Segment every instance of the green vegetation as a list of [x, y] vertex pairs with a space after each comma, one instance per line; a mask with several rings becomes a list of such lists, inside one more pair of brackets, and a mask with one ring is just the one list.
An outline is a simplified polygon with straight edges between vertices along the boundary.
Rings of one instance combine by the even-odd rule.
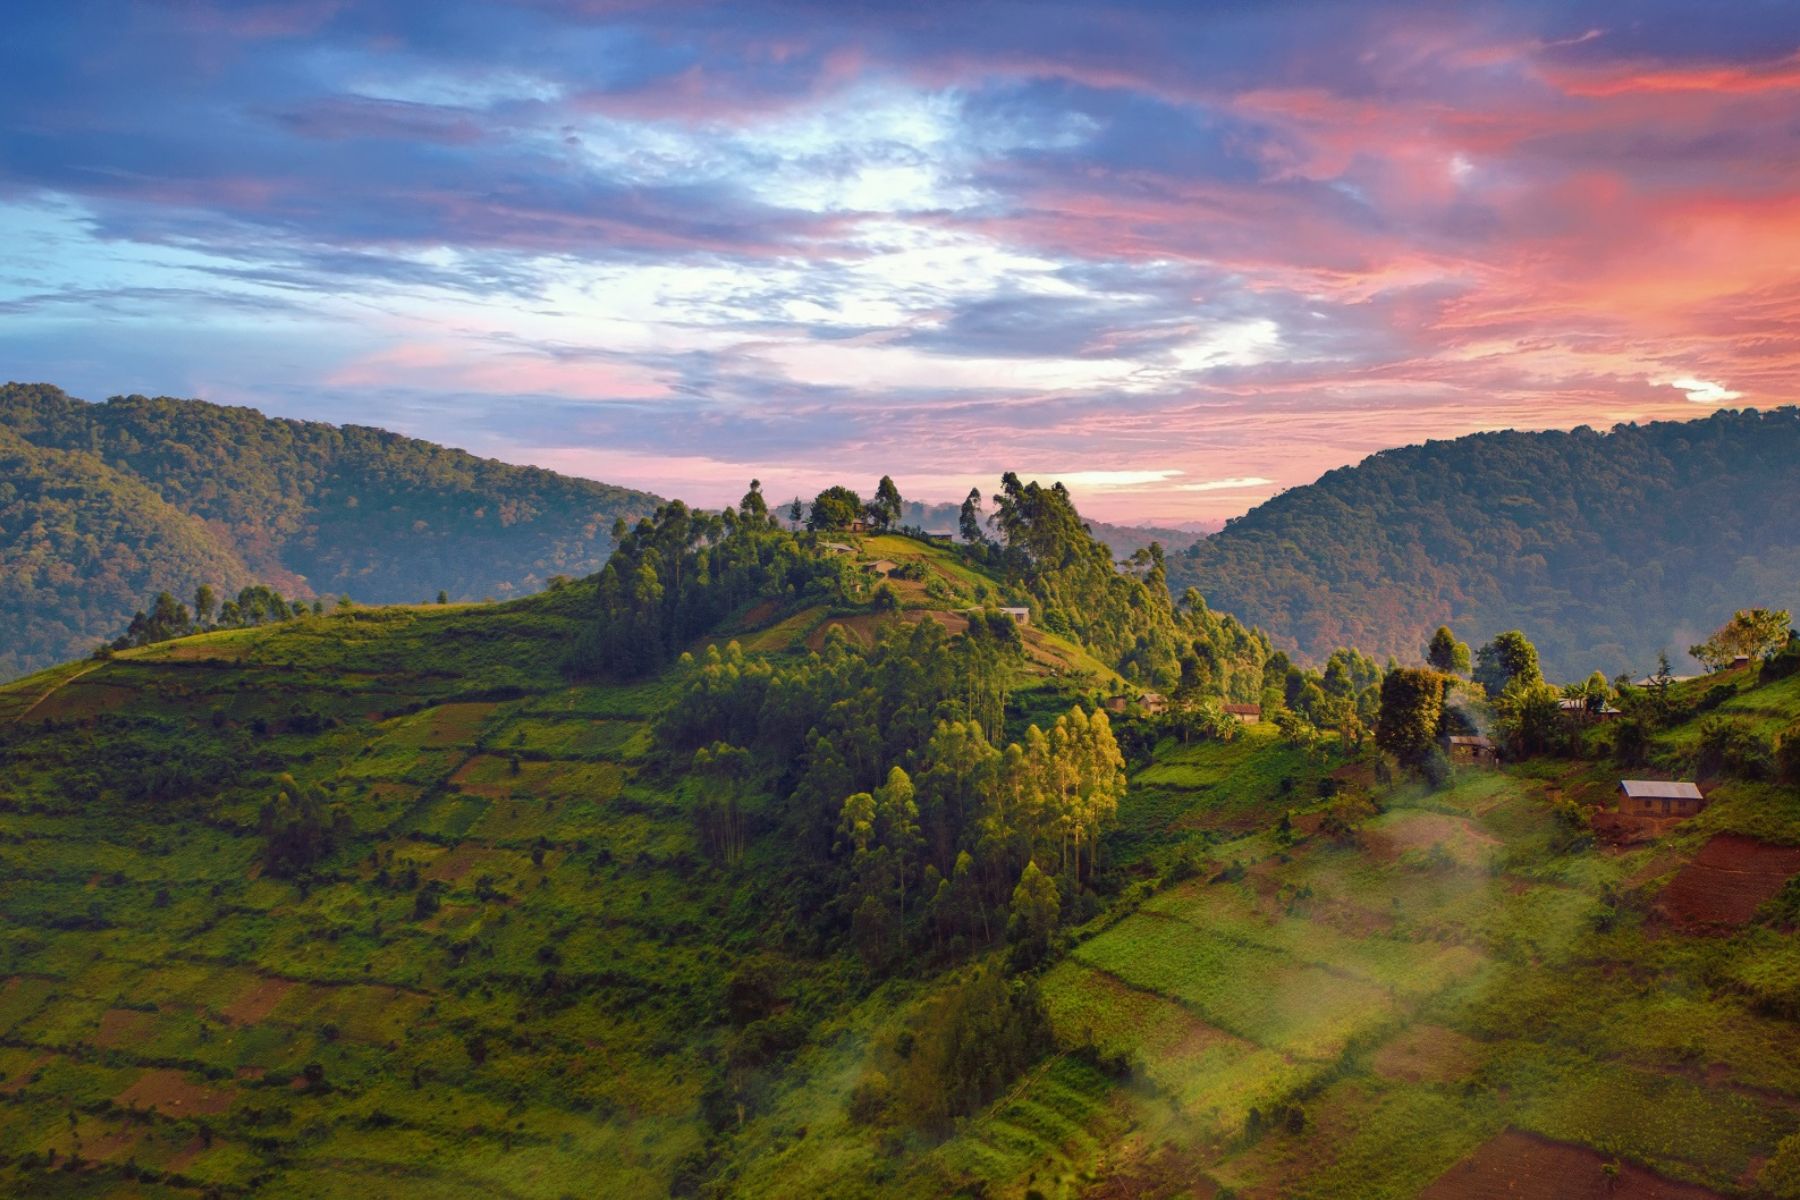
[[[1462, 680], [1452, 632], [1427, 671], [1340, 649], [1310, 671], [1200, 604], [1169, 605], [1153, 551], [1114, 573], [1057, 491], [1017, 485], [994, 542], [959, 546], [895, 531], [832, 544], [773, 519], [757, 488], [716, 518], [667, 504], [629, 531], [600, 576], [502, 604], [308, 608], [226, 627], [218, 594], [151, 604], [129, 645], [0, 686], [0, 1193], [148, 1195], [1086, 1197], [1098, 1192], [1411, 1197], [1474, 1154], [1558, 1146], [1599, 1181], [1649, 1172], [1736, 1196], [1791, 1188], [1800, 1122], [1800, 791], [1780, 778], [1800, 706], [1789, 650], [1691, 682], [1546, 684], [1523, 634], [1483, 654], [1497, 691]], [[1706, 808], [1641, 840], [1604, 812], [1626, 757], [1637, 773], [1706, 774]], [[1440, 738], [1473, 722], [1494, 731], [1505, 765], [1451, 767]], [[1242, 698], [1263, 718], [1243, 725], [1221, 703]]]
[[443, 591], [462, 600], [539, 590], [556, 574], [580, 575], [597, 569], [610, 551], [613, 522], [647, 513], [657, 501], [647, 495], [537, 469], [507, 465], [372, 428], [266, 418], [253, 410], [164, 398], [122, 397], [98, 405], [77, 401], [49, 385], [4, 384], [0, 395], [0, 679], [81, 654], [117, 634], [144, 600], [160, 590], [187, 597], [202, 584], [233, 593], [254, 582], [307, 598], [348, 593], [375, 604], [417, 600]]
[[1174, 589], [1196, 587], [1214, 607], [1267, 630], [1317, 662], [1341, 644], [1412, 663], [1437, 625], [1446, 624], [1482, 639], [1518, 625], [1529, 629], [1552, 676], [1569, 677], [1589, 671], [1644, 673], [1660, 651], [1684, 649], [1693, 634], [1749, 598], [1790, 598], [1800, 586], [1800, 495], [1792, 485], [1792, 464], [1800, 458], [1800, 408], [1721, 411], [1704, 420], [1616, 426], [1613, 430], [1486, 433], [1382, 452], [1268, 501], [1167, 564]]

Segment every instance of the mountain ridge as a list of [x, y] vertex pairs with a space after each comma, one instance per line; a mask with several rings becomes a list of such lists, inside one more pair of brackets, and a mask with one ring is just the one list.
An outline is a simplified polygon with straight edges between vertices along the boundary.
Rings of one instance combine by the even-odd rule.
[[[10, 675], [84, 652], [119, 629], [157, 589], [188, 596], [195, 586], [260, 582], [302, 597], [342, 593], [370, 602], [416, 600], [443, 590], [460, 599], [521, 594], [557, 574], [581, 575], [597, 570], [611, 551], [613, 521], [647, 516], [661, 500], [646, 493], [490, 459], [372, 427], [272, 418], [252, 409], [163, 397], [123, 396], [93, 405], [50, 385], [10, 383], [0, 388], [0, 428], [12, 448], [8, 518], [0, 528], [0, 594], [6, 595], [0, 675]], [[157, 548], [101, 600], [81, 596], [84, 573], [69, 571], [52, 547], [82, 547], [95, 536], [75, 522], [77, 512], [110, 511], [128, 491], [136, 533], [93, 549], [103, 557], [139, 559], [138, 543]], [[131, 485], [144, 488], [161, 503], [153, 506]]]
[[1787, 607], [1800, 585], [1800, 408], [1724, 410], [1695, 421], [1622, 424], [1609, 431], [1498, 431], [1386, 450], [1276, 496], [1168, 561], [1172, 588], [1197, 587], [1212, 606], [1269, 631], [1283, 647], [1320, 660], [1339, 644], [1417, 662], [1434, 627], [1445, 623], [1473, 642], [1510, 628], [1529, 629], [1550, 671], [1561, 676], [1648, 670], [1661, 650], [1679, 656], [1735, 608], [1752, 602]]

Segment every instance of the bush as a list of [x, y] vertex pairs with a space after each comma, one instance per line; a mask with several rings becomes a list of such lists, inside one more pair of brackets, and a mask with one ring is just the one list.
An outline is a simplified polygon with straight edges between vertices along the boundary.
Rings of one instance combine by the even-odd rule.
[[1785, 783], [1800, 784], [1800, 720], [1789, 726], [1780, 737], [1775, 756], [1775, 764], [1780, 777]]
[[1696, 772], [1703, 776], [1723, 773], [1750, 780], [1766, 779], [1773, 774], [1775, 765], [1773, 750], [1768, 740], [1743, 721], [1714, 717], [1705, 720], [1701, 725], [1696, 762]]

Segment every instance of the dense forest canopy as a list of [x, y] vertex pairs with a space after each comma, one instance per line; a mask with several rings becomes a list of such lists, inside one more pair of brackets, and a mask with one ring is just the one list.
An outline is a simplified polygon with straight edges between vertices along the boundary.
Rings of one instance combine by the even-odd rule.
[[555, 574], [584, 575], [600, 566], [612, 548], [611, 525], [651, 511], [655, 497], [536, 468], [513, 466], [373, 428], [267, 418], [254, 410], [187, 400], [130, 396], [90, 405], [47, 385], [8, 384], [0, 388], [0, 480], [0, 678], [83, 653], [118, 633], [135, 609], [159, 589], [187, 597], [202, 582], [233, 592], [253, 581], [301, 596], [348, 594], [367, 602], [419, 601], [443, 590], [457, 600], [535, 591]]
[[1531, 433], [1487, 433], [1388, 451], [1273, 498], [1167, 564], [1173, 588], [1197, 587], [1213, 606], [1270, 631], [1281, 644], [1319, 660], [1340, 644], [1416, 662], [1440, 623], [1477, 642], [1514, 626], [1531, 630], [1547, 674], [1559, 678], [1650, 669], [1663, 649], [1677, 656], [1714, 626], [1720, 614], [1753, 602], [1786, 608], [1800, 589], [1800, 409], [1722, 411], [1705, 420]]

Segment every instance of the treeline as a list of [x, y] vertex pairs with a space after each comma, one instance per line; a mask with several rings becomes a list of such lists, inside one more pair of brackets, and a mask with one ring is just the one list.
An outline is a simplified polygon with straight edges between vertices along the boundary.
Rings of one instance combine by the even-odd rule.
[[630, 528], [615, 526], [618, 547], [598, 575], [595, 620], [571, 652], [570, 666], [577, 674], [604, 673], [630, 678], [664, 665], [683, 647], [741, 605], [760, 599], [838, 603], [847, 599], [853, 586], [841, 558], [821, 554], [779, 523], [769, 511], [758, 482], [754, 480], [739, 507], [716, 513], [696, 512], [677, 500], [662, 506]]
[[508, 465], [373, 428], [267, 418], [254, 410], [187, 400], [130, 396], [90, 405], [47, 385], [0, 385], [0, 678], [81, 653], [122, 624], [143, 596], [208, 578], [231, 590], [259, 581], [303, 597], [348, 592], [373, 603], [405, 602], [443, 586], [455, 598], [506, 597], [538, 590], [555, 574], [588, 575], [605, 561], [613, 523], [650, 512], [656, 497], [535, 468]]
[[1092, 536], [1061, 482], [1047, 487], [1005, 473], [990, 516], [984, 513], [980, 491], [972, 491], [961, 509], [960, 527], [968, 555], [1031, 597], [1034, 616], [1045, 628], [1077, 640], [1128, 677], [1157, 687], [1172, 687], [1184, 679], [1197, 680], [1205, 691], [1229, 700], [1256, 701], [1270, 647], [1266, 636], [1227, 615], [1214, 614], [1198, 591], [1188, 591], [1178, 606], [1170, 597], [1162, 548], [1156, 542], [1130, 556], [1125, 571], [1116, 566], [1108, 548]]
[[[195, 591], [192, 611], [167, 590], [157, 594], [149, 609], [136, 612], [125, 632], [101, 647], [100, 653], [135, 648], [211, 630], [249, 627], [323, 613], [324, 601], [289, 600], [265, 585], [251, 585], [222, 600], [210, 585], [201, 584]], [[349, 597], [340, 597], [336, 604], [341, 607], [350, 605]]]
[[[1715, 712], [1743, 691], [1800, 673], [1800, 634], [1790, 628], [1787, 610], [1742, 609], [1695, 650], [1721, 668], [1741, 663], [1743, 671], [1712, 680], [1677, 681], [1664, 655], [1653, 673], [1638, 680], [1623, 674], [1610, 680], [1597, 670], [1581, 681], [1555, 685], [1546, 679], [1536, 645], [1520, 630], [1503, 631], [1473, 653], [1446, 627], [1439, 627], [1428, 645], [1422, 667], [1389, 667], [1380, 684], [1376, 745], [1397, 762], [1438, 784], [1452, 773], [1444, 749], [1448, 736], [1486, 730], [1498, 751], [1514, 761], [1541, 756], [1611, 756], [1623, 768], [1654, 766], [1704, 779], [1724, 776], [1800, 783], [1800, 721], [1772, 733], [1759, 722]], [[1658, 749], [1657, 735], [1698, 719], [1697, 735], [1681, 749]]]
[[1724, 411], [1700, 421], [1617, 426], [1610, 431], [1488, 433], [1386, 451], [1269, 500], [1168, 563], [1174, 588], [1198, 587], [1215, 607], [1273, 632], [1315, 662], [1339, 644], [1409, 660], [1435, 627], [1445, 623], [1486, 638], [1522, 623], [1531, 629], [1548, 669], [1556, 676], [1646, 671], [1660, 650], [1681, 650], [1713, 617], [1747, 596], [1790, 596], [1800, 589], [1800, 493], [1793, 464], [1800, 461], [1800, 408]]

